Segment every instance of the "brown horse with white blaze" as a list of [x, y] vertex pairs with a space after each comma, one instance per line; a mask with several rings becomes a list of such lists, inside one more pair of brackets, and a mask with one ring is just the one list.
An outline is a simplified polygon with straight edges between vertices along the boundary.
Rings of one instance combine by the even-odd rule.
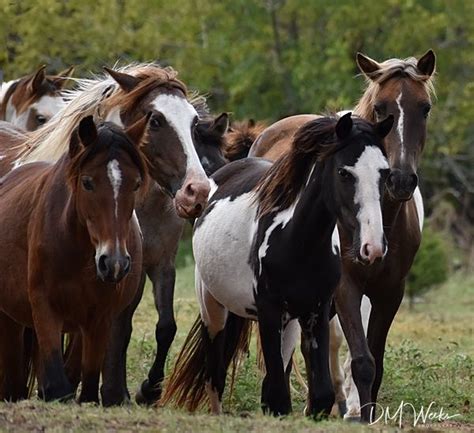
[[76, 331], [82, 333], [82, 388], [80, 400], [98, 402], [99, 378], [113, 318], [131, 302], [139, 284], [142, 262], [142, 247], [139, 227], [134, 211], [137, 195], [145, 190], [148, 177], [146, 163], [139, 148], [147, 127], [148, 115], [127, 130], [127, 134], [111, 123], [104, 123], [97, 128], [91, 117], [84, 118], [70, 137], [68, 151], [54, 164], [39, 162], [20, 167], [2, 179], [0, 189], [0, 236], [3, 248], [0, 253], [0, 266], [2, 273], [0, 284], [0, 400], [18, 400], [27, 396], [23, 333], [26, 328], [34, 329], [38, 344], [37, 368], [41, 396], [46, 400], [71, 398], [74, 391], [65, 374], [62, 356], [61, 336], [63, 332]]
[[[354, 381], [359, 393], [360, 401], [359, 413], [363, 421], [369, 421], [374, 415], [374, 409], [383, 375], [383, 363], [386, 340], [391, 325], [404, 294], [405, 279], [409, 271], [420, 243], [424, 212], [421, 194], [418, 188], [417, 169], [426, 139], [427, 118], [431, 108], [431, 96], [434, 92], [433, 77], [436, 62], [434, 52], [430, 50], [420, 58], [390, 59], [381, 63], [359, 53], [357, 57], [357, 64], [366, 78], [367, 88], [353, 112], [368, 121], [376, 121], [393, 114], [395, 126], [383, 141], [390, 165], [391, 173], [387, 180], [383, 201], [383, 213], [384, 229], [388, 244], [388, 253], [382, 262], [369, 260], [370, 266], [352, 262], [351, 258], [349, 236], [343, 229], [339, 230], [343, 263], [342, 277], [335, 294], [335, 305], [352, 357], [351, 368]], [[315, 115], [303, 115], [287, 118], [273, 125], [256, 140], [250, 152], [250, 156], [261, 156], [272, 159], [288, 151], [291, 138], [300, 127], [312, 119]], [[369, 297], [372, 305], [366, 339], [360, 311], [362, 295]]]
[[45, 70], [46, 66], [41, 66], [38, 70], [33, 73], [22, 78], [2, 83], [0, 90], [0, 119], [9, 122], [18, 127], [27, 131], [33, 131], [42, 126], [52, 118], [64, 105], [62, 94], [64, 87], [74, 70], [73, 66], [55, 75], [46, 75]]

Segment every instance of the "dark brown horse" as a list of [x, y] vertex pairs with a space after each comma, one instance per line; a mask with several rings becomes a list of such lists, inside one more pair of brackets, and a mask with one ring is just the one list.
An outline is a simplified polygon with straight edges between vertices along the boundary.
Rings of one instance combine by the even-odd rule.
[[3, 83], [0, 90], [0, 119], [11, 123], [18, 127], [28, 131], [33, 131], [44, 125], [48, 121], [65, 105], [62, 96], [62, 91], [73, 71], [75, 67], [71, 67], [64, 71], [56, 75], [45, 75], [45, 66], [41, 66], [37, 71], [22, 78]]
[[83, 346], [81, 365], [82, 385], [80, 401], [98, 401], [99, 378], [113, 318], [131, 302], [138, 287], [142, 262], [142, 250], [139, 225], [133, 213], [137, 194], [143, 191], [147, 181], [146, 163], [139, 148], [148, 123], [148, 115], [128, 129], [126, 136], [116, 125], [105, 123], [97, 128], [91, 117], [84, 118], [69, 139], [69, 150], [54, 164], [39, 162], [20, 167], [3, 178], [0, 187], [0, 236], [3, 248], [0, 253], [0, 265], [2, 272], [0, 283], [0, 366], [1, 375], [0, 400], [15, 400], [26, 397], [26, 380], [24, 366], [23, 334], [25, 327], [34, 328], [39, 350], [37, 362], [40, 393], [45, 400], [63, 399], [71, 397], [73, 389], [65, 374], [62, 358], [61, 336], [62, 332], [81, 331]]
[[[352, 374], [359, 393], [362, 420], [369, 421], [373, 414], [371, 403], [376, 402], [383, 375], [383, 363], [386, 340], [389, 329], [403, 297], [405, 281], [420, 243], [423, 212], [421, 195], [417, 187], [418, 179], [416, 172], [425, 142], [427, 120], [431, 105], [430, 97], [433, 92], [433, 75], [435, 68], [435, 54], [430, 50], [418, 60], [411, 58], [404, 60], [392, 59], [379, 63], [361, 54], [357, 55], [357, 64], [367, 80], [367, 89], [355, 109], [355, 113], [369, 121], [375, 121], [391, 114], [395, 117], [395, 127], [385, 139], [384, 144], [391, 170], [386, 186], [383, 202], [383, 216], [385, 232], [389, 244], [388, 253], [383, 262], [377, 262], [367, 266], [352, 262], [349, 249], [350, 245], [346, 231], [340, 227], [340, 235], [343, 259], [343, 274], [335, 296], [336, 309], [349, 345], [352, 358]], [[257, 139], [249, 154], [255, 156], [261, 156], [272, 159], [288, 151], [290, 139], [298, 128], [315, 117], [310, 115], [288, 118], [272, 126]], [[360, 310], [361, 300], [364, 293], [370, 300], [372, 305], [366, 338], [363, 327]]]

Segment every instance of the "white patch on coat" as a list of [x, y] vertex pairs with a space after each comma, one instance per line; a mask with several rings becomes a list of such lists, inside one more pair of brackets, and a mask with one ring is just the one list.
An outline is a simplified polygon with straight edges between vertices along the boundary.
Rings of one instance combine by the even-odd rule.
[[4, 159], [5, 157], [6, 159], [6, 155], [0, 155], [0, 161]]
[[241, 195], [233, 199], [227, 198], [216, 201], [212, 208], [195, 230], [193, 238], [193, 250], [196, 263], [196, 288], [199, 300], [202, 308], [204, 302], [202, 298], [207, 290], [216, 301], [235, 314], [245, 318], [254, 319], [256, 318], [246, 310], [255, 308], [254, 288], [255, 284], [255, 276], [249, 261], [252, 245], [256, 232], [256, 206], [254, 202], [254, 193], [250, 192]]
[[105, 120], [113, 123], [121, 128], [125, 128], [124, 127], [120, 114], [120, 107], [113, 107], [107, 115]]
[[400, 138], [401, 150], [401, 154], [400, 158], [402, 162], [404, 159], [405, 154], [404, 141], [404, 111], [402, 105], [401, 107], [402, 90], [401, 90], [399, 95], [396, 100], [399, 112], [399, 116], [397, 126], [397, 131]]
[[218, 187], [218, 186], [214, 180], [215, 179], [209, 178], [210, 188], [209, 194], [208, 196], [208, 200], [210, 200], [210, 199], [216, 191]]
[[12, 85], [18, 81], [19, 81], [18, 79], [16, 80], [12, 80], [7, 82], [3, 82], [0, 87], [0, 104], [2, 103], [8, 90], [11, 86]]
[[265, 233], [264, 239], [258, 250], [259, 272], [260, 276], [262, 269], [262, 260], [266, 255], [269, 245], [269, 240], [272, 233], [277, 227], [281, 226], [281, 229], [284, 229], [285, 227], [292, 218], [294, 214], [295, 209], [299, 201], [300, 196], [298, 196], [292, 205], [286, 209], [275, 214], [273, 221], [267, 229]]
[[187, 173], [192, 171], [206, 178], [206, 175], [196, 152], [191, 133], [194, 120], [197, 116], [197, 113], [193, 106], [184, 98], [168, 94], [160, 94], [153, 102], [154, 108], [163, 114], [168, 122], [174, 129], [183, 147], [184, 152], [187, 158]]
[[118, 161], [116, 159], [110, 160], [107, 165], [107, 174], [111, 184], [113, 191], [115, 206], [115, 217], [118, 218], [118, 202], [119, 190], [121, 185], [122, 179], [122, 175]]
[[339, 256], [340, 256], [340, 250], [341, 252], [340, 243], [340, 238], [337, 225], [336, 225], [333, 231], [332, 236], [332, 250], [334, 255]]
[[361, 245], [368, 243], [383, 249], [383, 227], [379, 188], [380, 178], [380, 170], [389, 168], [388, 162], [378, 147], [372, 146], [367, 146], [359, 157], [354, 166], [344, 166], [355, 178], [355, 190], [354, 201], [356, 205], [359, 205], [359, 210], [357, 216], [360, 226], [360, 237]]
[[420, 232], [422, 232], [424, 221], [424, 210], [423, 199], [419, 187], [416, 187], [413, 196], [415, 203], [416, 210], [418, 215]]

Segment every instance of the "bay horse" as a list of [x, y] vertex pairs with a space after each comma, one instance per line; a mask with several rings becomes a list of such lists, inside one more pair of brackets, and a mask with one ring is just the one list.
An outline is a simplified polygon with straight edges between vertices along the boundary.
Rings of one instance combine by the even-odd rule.
[[41, 66], [38, 70], [31, 74], [21, 78], [2, 83], [0, 90], [0, 120], [7, 121], [18, 127], [27, 131], [33, 131], [41, 127], [47, 122], [65, 105], [62, 96], [62, 90], [74, 71], [74, 67], [71, 67], [56, 75], [46, 75], [45, 70], [45, 66]]
[[139, 283], [142, 260], [140, 229], [134, 213], [136, 199], [146, 186], [148, 177], [146, 162], [139, 148], [146, 130], [149, 116], [145, 117], [127, 130], [127, 134], [110, 122], [96, 126], [90, 115], [82, 120], [69, 138], [69, 150], [55, 163], [35, 162], [18, 168], [2, 178], [0, 189], [0, 237], [3, 247], [0, 253], [0, 266], [2, 273], [0, 284], [0, 363], [1, 377], [0, 400], [14, 400], [26, 397], [26, 379], [24, 372], [23, 334], [26, 327], [34, 329], [39, 348], [38, 355], [40, 394], [46, 401], [71, 398], [74, 391], [65, 374], [62, 356], [61, 334], [68, 331], [81, 331], [83, 346], [81, 365], [82, 388], [79, 400], [83, 402], [98, 402], [99, 379], [112, 320], [133, 299]]
[[333, 404], [334, 396], [329, 373], [328, 335], [329, 311], [333, 292], [340, 277], [340, 259], [331, 242], [337, 218], [351, 235], [354, 260], [372, 260], [385, 254], [381, 208], [381, 195], [388, 167], [382, 148], [382, 140], [394, 124], [391, 116], [375, 125], [349, 115], [340, 118], [328, 117], [314, 120], [300, 129], [294, 138], [290, 152], [273, 164], [260, 158], [249, 158], [229, 163], [212, 176], [215, 183], [209, 205], [195, 225], [193, 247], [196, 263], [196, 288], [200, 309], [200, 315], [185, 342], [165, 389], [162, 405], [171, 401], [194, 411], [207, 396], [213, 413], [220, 413], [227, 368], [245, 341], [249, 320], [258, 320], [266, 371], [262, 389], [262, 408], [275, 416], [291, 412], [289, 386], [285, 372], [290, 360], [286, 339], [294, 333], [294, 323], [298, 320], [303, 331], [302, 349], [306, 363], [309, 386], [309, 403], [306, 412], [314, 416], [329, 412]]
[[[383, 375], [383, 362], [387, 335], [404, 293], [405, 281], [421, 241], [421, 231], [424, 213], [422, 199], [418, 184], [417, 169], [426, 139], [427, 120], [431, 107], [431, 96], [434, 92], [433, 78], [436, 61], [434, 52], [430, 50], [418, 59], [390, 59], [380, 63], [360, 53], [357, 54], [357, 65], [366, 78], [367, 88], [353, 112], [369, 121], [375, 121], [389, 114], [394, 116], [396, 127], [385, 137], [384, 144], [392, 173], [388, 177], [383, 199], [383, 217], [385, 233], [389, 244], [389, 252], [384, 261], [365, 266], [351, 261], [350, 246], [350, 235], [342, 227], [340, 231], [343, 260], [342, 277], [335, 294], [335, 307], [352, 355], [351, 370], [360, 398], [360, 408], [357, 401], [349, 410], [349, 415], [360, 416], [363, 421], [369, 421], [374, 414], [374, 409]], [[287, 118], [268, 128], [256, 141], [250, 151], [250, 155], [274, 159], [290, 151], [291, 138], [301, 126], [312, 119], [315, 115], [301, 115]], [[362, 295], [369, 297], [372, 308], [364, 308], [370, 315], [366, 336], [360, 311]], [[339, 373], [337, 378], [339, 394], [343, 399], [342, 383]], [[334, 372], [340, 371], [338, 360], [334, 359]], [[336, 342], [334, 346], [335, 358], [340, 343]], [[337, 331], [337, 323], [333, 323], [333, 329]]]

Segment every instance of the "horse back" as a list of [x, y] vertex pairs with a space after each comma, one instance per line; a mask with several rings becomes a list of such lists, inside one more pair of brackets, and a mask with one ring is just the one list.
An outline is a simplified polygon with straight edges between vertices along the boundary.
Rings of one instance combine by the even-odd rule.
[[288, 152], [292, 144], [294, 135], [298, 129], [309, 121], [319, 118], [320, 116], [312, 114], [305, 114], [287, 117], [278, 121], [267, 128], [259, 135], [250, 149], [249, 156], [256, 157], [262, 157], [272, 161], [276, 160], [284, 154]]

